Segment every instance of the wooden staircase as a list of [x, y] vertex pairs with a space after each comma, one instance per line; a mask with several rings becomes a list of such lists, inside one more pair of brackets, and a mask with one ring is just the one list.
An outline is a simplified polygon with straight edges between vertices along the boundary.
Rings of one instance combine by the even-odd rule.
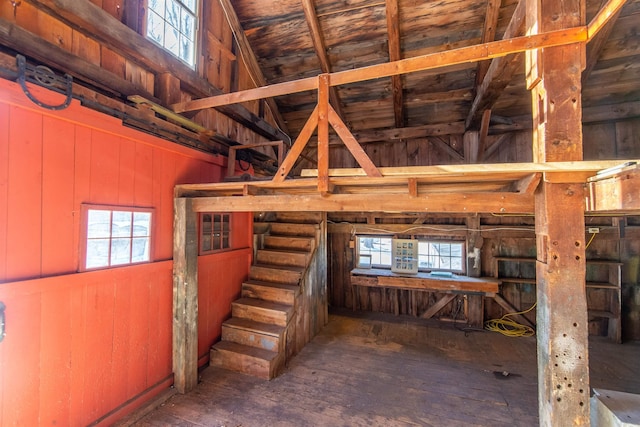
[[248, 279], [242, 285], [241, 298], [232, 303], [232, 317], [223, 323], [221, 340], [212, 347], [210, 355], [210, 365], [216, 366], [267, 379], [273, 379], [284, 366], [287, 357], [293, 353], [288, 343], [295, 328], [295, 317], [300, 307], [301, 284], [303, 276], [313, 257], [318, 239], [319, 224], [282, 222], [254, 223], [254, 232], [258, 230], [262, 231], [255, 240], [257, 249]]

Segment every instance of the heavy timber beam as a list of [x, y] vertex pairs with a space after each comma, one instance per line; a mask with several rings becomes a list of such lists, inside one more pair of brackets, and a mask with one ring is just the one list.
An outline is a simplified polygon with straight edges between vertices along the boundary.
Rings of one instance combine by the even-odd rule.
[[[322, 73], [331, 73], [331, 65], [327, 53], [326, 44], [321, 30], [319, 21], [316, 12], [314, 2], [313, 0], [302, 0], [302, 4], [304, 11], [306, 20], [309, 28], [312, 41], [317, 56], [320, 62]], [[345, 117], [339, 94], [336, 87], [330, 87], [329, 92], [330, 100], [336, 112], [341, 118]]]
[[198, 317], [197, 244], [198, 239], [196, 215], [192, 209], [192, 199], [176, 198], [174, 202], [174, 231], [173, 264], [173, 361], [174, 385], [180, 393], [185, 393], [193, 389], [197, 384], [198, 375], [197, 368]]
[[[495, 58], [525, 51], [534, 48], [544, 48], [587, 41], [587, 26], [578, 27], [504, 40], [466, 47], [404, 59], [398, 61], [331, 73], [330, 86], [337, 86], [371, 80], [379, 78], [439, 68], [447, 66]], [[171, 107], [177, 112], [191, 111], [271, 97], [296, 93], [317, 89], [317, 77], [311, 77], [303, 79], [247, 90], [176, 104]]]
[[[590, 425], [589, 397], [588, 332], [585, 281], [586, 270], [584, 231], [585, 194], [583, 184], [550, 183], [546, 177], [535, 195], [537, 256], [536, 270], [537, 286], [537, 314], [538, 396], [540, 425]], [[527, 53], [527, 85], [532, 91], [533, 135], [533, 156], [535, 162], [569, 161], [582, 161], [582, 130], [581, 75], [584, 68], [585, 43], [576, 43]], [[584, 24], [584, 0], [535, 0], [527, 2], [527, 27], [529, 32], [547, 31], [573, 27]]]
[[[513, 75], [517, 70], [520, 65], [520, 54], [515, 54], [496, 58], [492, 60], [483, 79], [478, 83], [477, 88], [476, 95], [472, 103], [471, 109], [465, 122], [465, 128], [469, 129], [478, 122], [484, 110], [491, 108], [502, 92], [511, 81]], [[514, 37], [523, 35], [525, 28], [525, 0], [520, 0], [508, 25], [503, 38], [508, 39]]]
[[198, 212], [216, 211], [233, 212], [260, 211], [297, 211], [304, 212], [315, 211], [338, 212], [412, 212], [455, 213], [533, 213], [533, 196], [524, 194], [487, 192], [475, 192], [471, 193], [436, 193], [415, 197], [408, 194], [395, 194], [391, 197], [374, 197], [370, 194], [339, 194], [275, 195], [238, 197], [234, 196], [224, 197], [201, 197], [193, 199], [193, 209]]
[[[262, 86], [266, 85], [266, 80], [253, 50], [247, 38], [234, 8], [229, 0], [218, 0], [224, 11], [227, 21], [232, 29], [245, 64], [252, 79], [258, 86]], [[274, 99], [266, 99], [265, 101], [269, 107], [278, 125], [285, 133], [289, 133], [286, 123], [280, 112]]]
[[[170, 73], [179, 79], [183, 88], [197, 96], [215, 96], [223, 93], [199, 76], [196, 72], [154, 43], [123, 24], [111, 15], [88, 0], [27, 0], [33, 5], [60, 19], [79, 31], [108, 45], [109, 47], [135, 62], [140, 63], [155, 73]], [[236, 121], [254, 132], [271, 140], [289, 140], [288, 135], [252, 113], [242, 106], [223, 106], [217, 110]]]

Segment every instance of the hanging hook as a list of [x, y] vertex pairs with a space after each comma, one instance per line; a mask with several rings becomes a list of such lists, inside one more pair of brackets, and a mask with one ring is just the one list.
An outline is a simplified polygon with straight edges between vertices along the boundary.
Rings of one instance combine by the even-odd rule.
[[21, 0], [15, 1], [17, 0], [11, 0], [11, 4], [13, 8], [14, 19], [16, 18], [17, 12], [17, 7], [21, 5], [22, 1]]

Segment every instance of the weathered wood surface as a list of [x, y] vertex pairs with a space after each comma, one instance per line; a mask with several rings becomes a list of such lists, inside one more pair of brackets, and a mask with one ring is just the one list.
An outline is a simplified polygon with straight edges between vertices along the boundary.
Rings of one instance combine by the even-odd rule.
[[410, 276], [394, 274], [390, 270], [380, 269], [360, 269], [358, 268], [351, 271], [351, 282], [353, 285], [366, 286], [375, 286], [408, 290], [414, 290], [462, 292], [472, 292], [491, 294], [498, 292], [499, 281], [492, 278], [479, 278], [457, 275], [450, 277], [437, 277], [430, 274], [419, 272], [418, 274]]
[[[445, 326], [432, 327], [433, 322], [404, 317], [397, 319], [392, 315], [371, 314], [363, 318], [331, 314], [328, 326], [291, 361], [282, 376], [269, 382], [215, 368], [206, 369], [195, 393], [174, 396], [162, 406], [137, 422], [139, 426], [183, 425], [187, 427], [203, 425], [376, 425], [395, 426], [418, 425], [469, 425], [514, 426], [514, 419], [526, 426], [538, 425], [537, 409], [535, 340], [531, 338], [515, 339], [488, 333], [464, 333]], [[640, 368], [634, 361], [640, 357], [639, 346], [613, 344], [595, 339], [591, 346], [591, 383], [594, 387], [640, 393]]]
[[174, 206], [173, 281], [173, 363], [174, 385], [181, 394], [192, 390], [197, 385], [198, 379], [198, 275], [197, 260], [198, 252], [197, 215], [192, 209], [192, 202], [188, 199], [175, 198]]

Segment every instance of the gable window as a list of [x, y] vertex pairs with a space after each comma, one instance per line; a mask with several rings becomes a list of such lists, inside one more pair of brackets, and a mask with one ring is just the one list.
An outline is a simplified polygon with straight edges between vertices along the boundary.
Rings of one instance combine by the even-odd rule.
[[145, 208], [121, 207], [94, 205], [82, 205], [82, 237], [81, 270], [88, 270], [142, 263], [151, 261], [151, 236], [153, 209]]
[[213, 213], [200, 213], [200, 255], [231, 248], [231, 235], [231, 214]]
[[[464, 242], [460, 241], [447, 241], [431, 240], [427, 238], [417, 238], [418, 246], [418, 267], [420, 271], [450, 271], [456, 273], [465, 273]], [[393, 240], [391, 237], [381, 236], [362, 235], [357, 237], [357, 263], [360, 268], [366, 267], [381, 268], [392, 268], [393, 256]]]
[[197, 18], [197, 0], [148, 0], [146, 33], [147, 37], [154, 41], [193, 68], [195, 64], [195, 53]]

